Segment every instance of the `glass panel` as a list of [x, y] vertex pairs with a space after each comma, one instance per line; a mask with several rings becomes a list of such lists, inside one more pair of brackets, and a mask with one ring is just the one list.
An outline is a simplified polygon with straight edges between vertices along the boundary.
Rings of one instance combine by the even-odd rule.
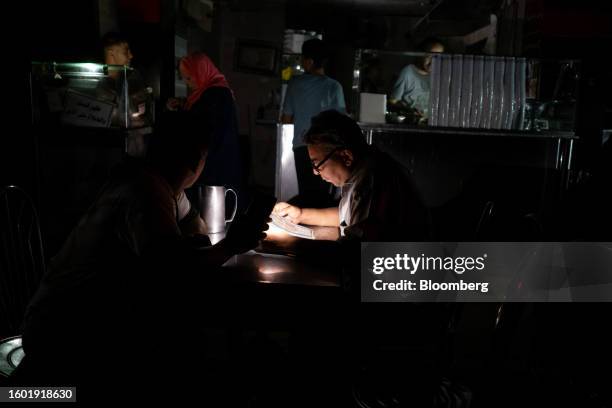
[[[353, 102], [356, 114], [369, 118], [382, 116], [377, 114], [384, 111], [384, 122], [407, 125], [530, 131], [574, 131], [577, 89], [579, 76], [579, 60], [547, 60], [481, 55], [435, 54], [373, 50], [358, 50], [356, 54], [353, 81]], [[379, 106], [382, 99], [380, 95], [386, 95], [386, 106]]]
[[129, 67], [88, 63], [33, 62], [31, 69], [33, 123], [91, 127], [120, 128], [139, 128], [153, 125], [154, 119], [154, 106], [151, 88], [146, 87], [138, 72]]

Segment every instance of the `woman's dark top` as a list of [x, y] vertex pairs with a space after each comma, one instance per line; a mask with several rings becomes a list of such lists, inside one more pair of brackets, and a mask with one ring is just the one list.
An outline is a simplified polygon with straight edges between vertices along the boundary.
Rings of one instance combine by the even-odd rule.
[[244, 202], [241, 192], [243, 185], [243, 170], [236, 108], [232, 93], [227, 87], [211, 87], [205, 91], [189, 111], [202, 121], [203, 128], [210, 126], [213, 130], [212, 138], [205, 167], [197, 184], [224, 186], [236, 190], [239, 196], [239, 201]]

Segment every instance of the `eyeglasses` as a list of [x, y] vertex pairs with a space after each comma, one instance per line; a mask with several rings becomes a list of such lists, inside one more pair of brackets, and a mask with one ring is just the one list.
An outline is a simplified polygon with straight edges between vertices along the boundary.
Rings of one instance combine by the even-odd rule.
[[333, 155], [335, 152], [341, 149], [341, 147], [336, 147], [317, 164], [315, 166], [314, 162], [311, 162], [312, 167], [314, 171], [317, 175], [320, 175], [321, 169], [321, 168], [325, 162], [329, 160]]

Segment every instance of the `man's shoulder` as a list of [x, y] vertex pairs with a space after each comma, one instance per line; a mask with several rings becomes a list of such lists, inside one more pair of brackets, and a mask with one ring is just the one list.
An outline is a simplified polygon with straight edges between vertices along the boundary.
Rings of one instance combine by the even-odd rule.
[[308, 82], [308, 76], [305, 74], [301, 74], [303, 75], [298, 75], [292, 76], [288, 83], [288, 86], [294, 86], [303, 83]]
[[168, 196], [171, 197], [170, 188], [166, 181], [158, 174], [149, 167], [146, 163], [139, 159], [128, 159], [115, 167], [111, 173], [110, 178], [110, 183], [115, 186], [115, 191], [121, 194], [127, 195], [134, 199], [144, 198], [148, 199], [152, 197], [160, 198]]
[[302, 85], [302, 84], [310, 86], [314, 84], [336, 84], [340, 85], [338, 81], [326, 75], [314, 75], [305, 73], [301, 75], [295, 76], [289, 81], [289, 85]]
[[407, 76], [412, 77], [416, 75], [417, 74], [416, 69], [416, 67], [412, 64], [408, 64], [410, 65], [407, 65], [401, 70], [400, 75], [403, 76]]
[[311, 75], [305, 74], [294, 76], [288, 81], [288, 87], [293, 89], [297, 89], [299, 90], [311, 88], [313, 86], [315, 78]]
[[337, 80], [330, 77], [326, 75], [321, 76], [322, 80], [320, 81], [323, 83], [327, 86], [332, 87], [341, 87], [341, 84]]
[[313, 92], [313, 90], [318, 89], [320, 85], [312, 75], [304, 74], [292, 77], [289, 81], [287, 91], [287, 95], [292, 95], [293, 98], [300, 98], [300, 95], [305, 94], [309, 94]]

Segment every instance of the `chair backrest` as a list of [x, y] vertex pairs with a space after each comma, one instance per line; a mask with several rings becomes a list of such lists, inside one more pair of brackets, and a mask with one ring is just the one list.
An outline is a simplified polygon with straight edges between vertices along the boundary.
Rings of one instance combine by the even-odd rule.
[[493, 201], [487, 201], [484, 205], [477, 225], [475, 231], [475, 235], [476, 239], [481, 239], [486, 238], [490, 231], [491, 226], [492, 218], [494, 214], [495, 205]]
[[27, 305], [38, 286], [45, 271], [45, 259], [38, 215], [31, 199], [27, 193], [17, 186], [8, 186], [0, 190], [0, 338], [9, 335], [19, 334], [20, 328]]

